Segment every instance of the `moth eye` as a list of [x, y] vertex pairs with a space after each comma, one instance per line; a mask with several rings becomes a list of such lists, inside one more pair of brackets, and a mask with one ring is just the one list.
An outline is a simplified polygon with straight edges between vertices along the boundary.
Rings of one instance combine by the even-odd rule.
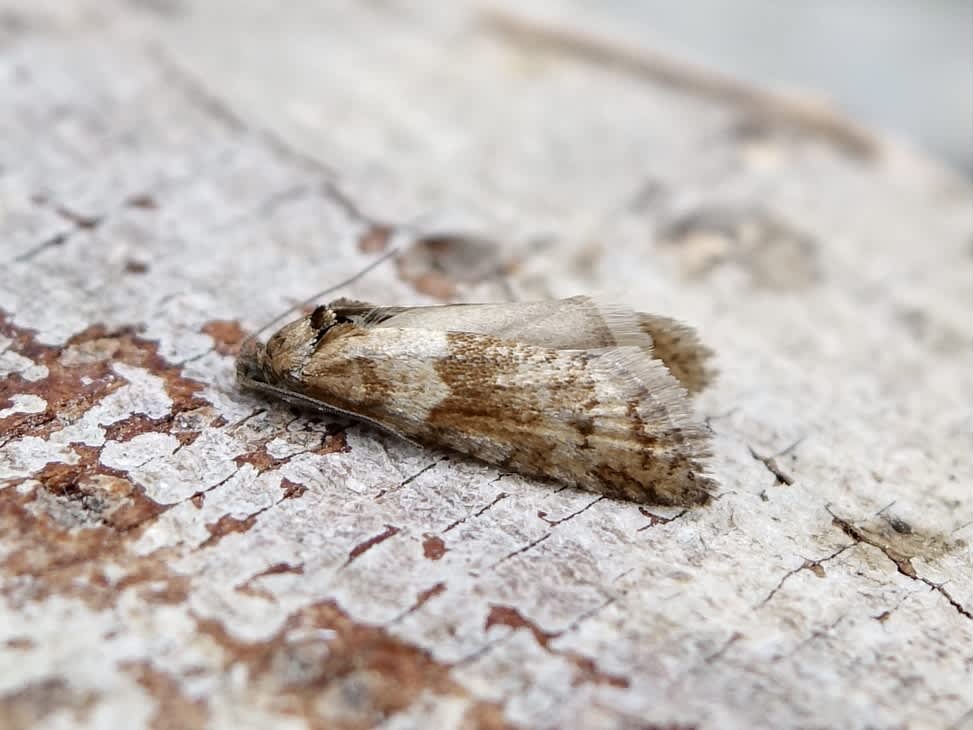
[[318, 330], [324, 329], [334, 323], [334, 316], [327, 306], [322, 305], [317, 307], [312, 313], [310, 317], [310, 324], [313, 329]]

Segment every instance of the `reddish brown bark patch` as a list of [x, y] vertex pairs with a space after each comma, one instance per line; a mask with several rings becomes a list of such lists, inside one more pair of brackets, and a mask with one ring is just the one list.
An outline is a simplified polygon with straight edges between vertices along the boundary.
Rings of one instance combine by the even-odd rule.
[[[98, 461], [99, 449], [75, 447], [80, 459], [78, 464], [49, 463], [33, 476], [50, 496], [44, 504], [51, 507], [46, 513], [60, 522], [67, 528], [98, 524], [123, 532], [131, 530], [164, 512], [168, 508], [146, 497], [136, 486], [123, 475], [105, 467]], [[76, 521], [62, 517], [54, 507], [58, 505], [66, 509], [71, 503], [75, 503]]]
[[369, 254], [380, 253], [386, 250], [393, 234], [393, 229], [385, 225], [373, 225], [358, 239], [358, 248], [360, 252]]
[[576, 685], [585, 682], [590, 682], [596, 684], [603, 684], [622, 689], [628, 688], [631, 684], [627, 678], [601, 671], [593, 659], [573, 652], [564, 652], [560, 654], [573, 662], [580, 671], [580, 674], [572, 684]]
[[[121, 589], [140, 583], [151, 583], [158, 600], [175, 600], [188, 589], [170, 574], [164, 561], [152, 556], [138, 557], [128, 554], [127, 546], [142, 533], [143, 527], [168, 508], [147, 498], [128, 480], [101, 467], [97, 461], [98, 449], [77, 449], [81, 459], [78, 464], [51, 463], [33, 475], [37, 483], [25, 482], [20, 489], [8, 489], [0, 503], [0, 531], [9, 550], [0, 561], [0, 573], [30, 580], [13, 582], [3, 591], [9, 600], [16, 602], [25, 599], [24, 588], [29, 587], [29, 600], [36, 601], [52, 595], [75, 596], [99, 611], [114, 604]], [[101, 566], [105, 560], [124, 565], [130, 573], [114, 584], [106, 578]]]
[[214, 339], [216, 351], [223, 355], [237, 355], [241, 344], [246, 337], [245, 333], [238, 322], [234, 320], [213, 320], [205, 323], [201, 331]]
[[136, 413], [122, 420], [105, 427], [105, 441], [127, 442], [137, 436], [150, 432], [165, 433], [175, 437], [183, 447], [190, 445], [199, 437], [201, 431], [193, 430], [180, 430], [176, 422], [178, 418], [174, 413], [154, 419], [140, 413]]
[[456, 284], [443, 274], [436, 272], [428, 272], [416, 275], [408, 279], [417, 293], [432, 297], [443, 301], [447, 301], [456, 297], [457, 291]]
[[[266, 641], [251, 643], [233, 637], [219, 621], [197, 618], [200, 633], [208, 636], [224, 650], [226, 667], [242, 662], [248, 669], [248, 682], [263, 687], [272, 686], [280, 704], [274, 710], [303, 717], [310, 727], [318, 729], [361, 730], [377, 726], [424, 695], [446, 695], [469, 697], [468, 691], [449, 677], [450, 665], [436, 660], [427, 652], [396, 638], [383, 628], [357, 623], [330, 601], [310, 606], [291, 615], [278, 633]], [[467, 717], [470, 730], [503, 728], [502, 711], [497, 704], [473, 701]]]
[[463, 730], [513, 730], [514, 726], [505, 719], [503, 709], [496, 704], [484, 703], [478, 703], [469, 709], [463, 718], [462, 725]]
[[286, 456], [277, 457], [270, 454], [267, 450], [268, 439], [258, 444], [256, 448], [235, 457], [235, 463], [239, 466], [246, 464], [253, 466], [259, 473], [278, 468], [297, 456], [311, 453], [319, 455], [327, 455], [333, 453], [345, 453], [351, 450], [347, 443], [345, 433], [342, 428], [328, 426], [319, 447], [305, 449]]
[[371, 537], [354, 546], [349, 553], [346, 563], [347, 565], [366, 552], [382, 542], [390, 538], [399, 532], [399, 528], [391, 525], [386, 525], [386, 529], [381, 533]]
[[146, 604], [157, 604], [174, 605], [181, 604], [188, 599], [192, 581], [189, 576], [169, 574], [163, 563], [156, 559], [142, 561], [135, 571], [119, 581], [115, 588], [117, 592], [132, 585], [139, 586], [138, 593], [139, 601]]
[[324, 451], [319, 453], [346, 453], [351, 451], [351, 447], [348, 445], [346, 433], [344, 427], [336, 424], [328, 424], [325, 429], [326, 435], [324, 446]]
[[[5, 574], [15, 578], [31, 578], [28, 584], [21, 583], [22, 588], [29, 586], [29, 601], [41, 601], [53, 595], [64, 595], [79, 598], [96, 609], [103, 609], [113, 604], [115, 596], [91, 580], [90, 562], [114, 548], [115, 536], [107, 529], [78, 530], [75, 535], [69, 535], [46, 519], [35, 519], [24, 507], [9, 500], [0, 505], [0, 524], [5, 535], [16, 547], [3, 559], [2, 566]], [[12, 603], [28, 598], [18, 588], [15, 581], [2, 591]], [[28, 535], [27, 526], [34, 527]]]
[[499, 605], [492, 605], [484, 626], [485, 631], [496, 625], [507, 626], [515, 630], [523, 628], [529, 630], [538, 644], [549, 652], [567, 659], [580, 671], [574, 683], [589, 682], [623, 688], [629, 687], [629, 679], [601, 671], [593, 659], [572, 651], [558, 650], [551, 647], [550, 642], [560, 636], [562, 632], [553, 632], [545, 631], [526, 618], [516, 608]]
[[432, 560], [438, 560], [442, 558], [444, 554], [448, 551], [442, 538], [431, 534], [425, 534], [423, 542], [423, 553], [425, 558]]
[[140, 413], [136, 413], [122, 420], [109, 425], [105, 427], [105, 441], [127, 442], [136, 436], [151, 431], [166, 431], [172, 420], [171, 416], [154, 419]]
[[156, 700], [157, 706], [148, 726], [153, 730], [201, 730], [207, 726], [209, 715], [205, 702], [201, 699], [192, 699], [185, 694], [176, 678], [167, 673], [154, 668], [149, 662], [136, 662], [125, 665], [124, 669], [134, 676], [135, 680]]
[[81, 691], [70, 686], [66, 680], [59, 678], [51, 678], [31, 682], [18, 689], [0, 696], [0, 722], [5, 730], [31, 730], [42, 725], [43, 721], [51, 714], [68, 711], [79, 725], [84, 723], [98, 698], [97, 694], [91, 691]]
[[214, 523], [207, 524], [206, 529], [210, 532], [210, 537], [205, 540], [200, 546], [202, 548], [208, 547], [217, 543], [224, 537], [230, 534], [246, 532], [256, 523], [256, 515], [251, 515], [245, 518], [237, 518], [230, 515], [223, 515]]
[[[13, 394], [32, 394], [44, 399], [47, 404], [45, 411], [31, 414], [17, 413], [0, 420], [0, 432], [8, 440], [29, 436], [45, 438], [65, 425], [75, 422], [102, 399], [124, 385], [127, 381], [113, 370], [113, 364], [122, 363], [143, 368], [162, 379], [167, 393], [172, 401], [172, 416], [209, 405], [197, 395], [204, 386], [200, 382], [183, 377], [178, 366], [169, 365], [158, 353], [158, 344], [140, 338], [132, 327], [109, 331], [99, 325], [93, 326], [70, 338], [64, 346], [47, 346], [37, 342], [32, 331], [13, 325], [6, 314], [0, 311], [0, 333], [12, 340], [10, 350], [48, 368], [48, 376], [32, 382], [15, 373], [0, 381], [0, 403], [8, 403]], [[145, 430], [158, 430], [159, 424], [146, 419], [141, 422]], [[128, 434], [129, 438], [138, 433], [139, 424], [134, 422]]]
[[703, 279], [717, 269], [728, 266], [739, 268], [749, 274], [752, 286], [757, 289], [794, 293], [812, 285], [821, 278], [819, 244], [814, 235], [770, 211], [757, 208], [709, 205], [690, 211], [668, 223], [658, 235], [663, 246], [677, 256], [685, 276], [690, 279]]
[[268, 470], [276, 468], [287, 461], [287, 458], [280, 458], [272, 456], [265, 448], [266, 444], [262, 444], [258, 449], [234, 456], [234, 462], [239, 466], [249, 465], [255, 468], [259, 474]]
[[302, 497], [307, 491], [307, 487], [292, 481], [286, 478], [282, 478], [280, 486], [284, 493], [283, 495], [283, 499], [296, 499]]
[[501, 625], [515, 629], [526, 628], [532, 633], [538, 644], [547, 649], [550, 640], [559, 635], [555, 632], [547, 632], [541, 629], [535, 624], [527, 619], [516, 609], [508, 606], [492, 605], [484, 626], [484, 630], [489, 630], [492, 626]]
[[251, 581], [265, 576], [289, 573], [294, 574], [301, 575], [304, 573], [304, 569], [302, 565], [293, 565], [281, 562], [283, 563], [278, 563], [252, 576]]
[[417, 597], [413, 610], [417, 609], [433, 598], [446, 591], [446, 586], [444, 583], [440, 582], [420, 592]]
[[278, 563], [262, 571], [257, 573], [241, 584], [235, 587], [236, 590], [249, 595], [255, 595], [264, 597], [269, 601], [275, 601], [276, 599], [273, 594], [256, 584], [260, 579], [267, 576], [285, 574], [291, 574], [302, 575], [304, 570], [302, 565], [291, 565], [287, 563]]
[[497, 243], [474, 235], [428, 235], [417, 240], [396, 259], [399, 277], [413, 286], [417, 292], [443, 300], [447, 300], [455, 297], [458, 285], [473, 283], [498, 278], [513, 269], [513, 263], [502, 260]]

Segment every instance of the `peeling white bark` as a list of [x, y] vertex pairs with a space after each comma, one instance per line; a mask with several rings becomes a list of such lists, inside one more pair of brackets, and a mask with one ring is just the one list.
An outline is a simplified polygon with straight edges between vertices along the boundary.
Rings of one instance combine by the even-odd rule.
[[[904, 148], [827, 117], [814, 123], [780, 100], [719, 93], [691, 73], [667, 87], [639, 64], [533, 28], [527, 36], [488, 24], [463, 2], [442, 11], [396, 3], [337, 4], [8, 2], [0, 26], [0, 590], [0, 727], [639, 727], [680, 723], [700, 727], [967, 727], [970, 719], [973, 622], [970, 322], [972, 214], [969, 185]], [[699, 510], [646, 509], [505, 474], [457, 456], [419, 449], [357, 425], [313, 419], [238, 390], [231, 355], [241, 335], [311, 292], [361, 269], [385, 238], [407, 245], [419, 232], [450, 230], [455, 222], [498, 243], [493, 257], [518, 263], [503, 280], [381, 267], [346, 294], [391, 303], [427, 302], [444, 291], [466, 300], [627, 290], [629, 304], [694, 322], [718, 353], [721, 378], [699, 403], [715, 432], [720, 499]]]

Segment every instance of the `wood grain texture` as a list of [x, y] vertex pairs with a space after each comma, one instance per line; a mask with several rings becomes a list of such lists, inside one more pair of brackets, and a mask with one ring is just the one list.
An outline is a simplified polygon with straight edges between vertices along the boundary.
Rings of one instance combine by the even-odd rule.
[[[719, 80], [648, 72], [627, 40], [622, 61], [612, 60], [609, 29], [565, 2], [537, 4], [548, 24], [587, 35], [585, 42], [537, 43], [486, 20], [469, 4], [323, 3], [7, 0], [0, 16], [0, 727], [177, 728], [968, 727], [973, 630], [970, 317], [973, 216], [970, 185], [906, 148], [841, 122], [802, 122], [761, 94], [718, 93]], [[232, 364], [243, 335], [305, 296], [358, 270], [386, 246], [427, 241], [407, 267], [381, 267], [346, 294], [362, 300], [409, 304], [626, 292], [626, 304], [691, 322], [715, 351], [720, 377], [698, 400], [714, 433], [716, 497], [704, 510], [651, 509], [519, 478], [336, 419], [315, 419], [238, 390]]]

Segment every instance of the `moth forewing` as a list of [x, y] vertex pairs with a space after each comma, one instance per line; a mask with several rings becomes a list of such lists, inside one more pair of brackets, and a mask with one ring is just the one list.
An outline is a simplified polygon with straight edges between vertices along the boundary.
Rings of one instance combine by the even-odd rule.
[[613, 346], [636, 346], [662, 362], [691, 394], [700, 391], [710, 382], [714, 374], [709, 362], [714, 352], [700, 343], [693, 329], [673, 319], [636, 312], [624, 306], [594, 300], [585, 295], [566, 299], [534, 302], [475, 305], [464, 304], [406, 308], [376, 308], [375, 312], [387, 313], [380, 319], [386, 326], [415, 327], [440, 331], [453, 331], [493, 335], [505, 339], [557, 349], [593, 350]]
[[[295, 379], [293, 371], [288, 376], [286, 364], [291, 359], [287, 357], [294, 348], [293, 340], [281, 337], [283, 353], [279, 353], [273, 346], [274, 339], [290, 327], [301, 324], [304, 320], [299, 320], [286, 326], [272, 337], [266, 345], [253, 340], [250, 346], [242, 347], [236, 361], [236, 374], [238, 383], [243, 387], [278, 399], [295, 406], [361, 421], [409, 442], [417, 443], [406, 434], [394, 430], [388, 425], [369, 418], [356, 411], [344, 409], [326, 399], [317, 398], [300, 386], [300, 373]], [[275, 358], [267, 353], [272, 350], [279, 356]], [[311, 343], [310, 337], [306, 342]]]
[[706, 502], [714, 483], [703, 473], [710, 434], [693, 416], [687, 392], [695, 392], [709, 381], [709, 350], [699, 344], [692, 329], [671, 320], [617, 307], [600, 307], [586, 297], [516, 304], [450, 305], [430, 307], [380, 307], [340, 299], [284, 327], [254, 352], [241, 353], [241, 383], [329, 411], [350, 415], [419, 443], [450, 448], [528, 476], [545, 477], [617, 498], [680, 505]]

